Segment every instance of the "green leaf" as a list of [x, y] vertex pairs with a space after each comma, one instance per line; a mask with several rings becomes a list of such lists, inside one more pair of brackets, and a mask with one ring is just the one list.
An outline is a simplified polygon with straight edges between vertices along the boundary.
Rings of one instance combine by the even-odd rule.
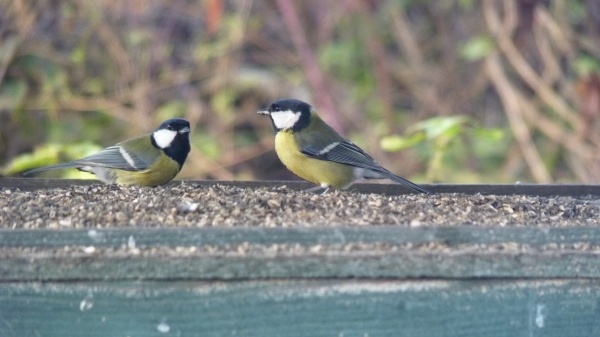
[[87, 142], [82, 142], [84, 143], [68, 144], [62, 145], [61, 151], [64, 157], [68, 160], [73, 160], [82, 158], [96, 153], [102, 150], [102, 148], [95, 144]]
[[581, 76], [585, 76], [594, 73], [600, 73], [600, 61], [596, 58], [585, 55], [583, 55], [576, 58], [573, 62], [573, 67], [577, 73]]
[[481, 59], [487, 55], [494, 50], [495, 46], [494, 41], [490, 37], [486, 36], [480, 36], [471, 39], [460, 48], [460, 55], [465, 59], [469, 61], [476, 61]]
[[27, 93], [27, 85], [25, 81], [20, 79], [16, 79], [14, 80], [7, 80], [0, 85], [0, 106], [9, 110], [13, 110], [24, 100]]
[[506, 136], [506, 130], [499, 128], [474, 128], [473, 130], [473, 134], [474, 138], [481, 140], [499, 141], [503, 140]]
[[414, 127], [414, 131], [424, 131], [428, 140], [435, 139], [441, 136], [450, 137], [454, 136], [459, 133], [462, 129], [462, 125], [469, 121], [468, 117], [461, 115], [456, 116], [446, 116], [434, 117], [418, 123]]
[[221, 147], [218, 139], [209, 134], [206, 130], [200, 132], [196, 132], [191, 135], [191, 141], [194, 146], [205, 156], [213, 160], [217, 160], [222, 154]]
[[105, 92], [106, 84], [104, 79], [96, 77], [88, 77], [82, 85], [82, 91], [87, 94], [95, 95], [99, 95]]
[[66, 162], [84, 157], [100, 151], [100, 147], [94, 144], [85, 142], [87, 143], [71, 144], [60, 144], [52, 143], [43, 145], [38, 147], [31, 153], [23, 154], [14, 158], [5, 168], [3, 173], [6, 175], [14, 175], [32, 169], [45, 166], [59, 164], [57, 163]]
[[177, 100], [172, 100], [174, 101], [169, 101], [157, 108], [156, 113], [156, 117], [159, 123], [168, 119], [180, 117], [184, 116], [187, 106], [183, 101]]
[[416, 146], [418, 144], [422, 143], [425, 139], [425, 134], [421, 132], [412, 135], [408, 137], [404, 137], [397, 135], [390, 136], [382, 138], [380, 142], [380, 145], [383, 150], [391, 152], [398, 151]]
[[56, 164], [59, 154], [60, 146], [57, 144], [47, 144], [37, 148], [31, 153], [23, 154], [14, 158], [5, 168], [3, 173], [6, 175], [14, 175], [25, 171], [31, 169], [48, 165]]
[[473, 9], [475, 4], [475, 0], [459, 0], [458, 3], [462, 9], [471, 10]]
[[70, 56], [71, 62], [75, 64], [81, 65], [85, 62], [87, 55], [87, 49], [85, 44], [81, 43], [73, 50]]
[[224, 121], [228, 122], [234, 119], [235, 117], [233, 110], [233, 106], [236, 98], [234, 90], [220, 90], [213, 95], [211, 101], [211, 107], [216, 114]]

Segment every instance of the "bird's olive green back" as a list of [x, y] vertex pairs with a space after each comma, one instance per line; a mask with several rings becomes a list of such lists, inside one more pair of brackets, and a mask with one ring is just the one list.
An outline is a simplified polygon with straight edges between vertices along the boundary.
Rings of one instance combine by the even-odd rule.
[[323, 149], [335, 142], [341, 142], [345, 140], [342, 136], [338, 134], [335, 130], [325, 123], [316, 113], [315, 109], [313, 107], [311, 110], [310, 123], [300, 131], [294, 133], [294, 137], [300, 148], [310, 147], [319, 149]]
[[164, 155], [162, 150], [153, 146], [151, 140], [151, 135], [146, 135], [138, 137], [116, 144], [120, 146], [128, 152], [134, 154], [142, 159], [145, 163], [150, 164], [155, 162], [159, 156]]

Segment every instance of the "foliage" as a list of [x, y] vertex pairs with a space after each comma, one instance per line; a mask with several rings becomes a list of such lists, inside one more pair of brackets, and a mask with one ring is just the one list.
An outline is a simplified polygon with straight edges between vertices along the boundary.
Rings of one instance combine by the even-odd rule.
[[549, 182], [553, 181], [600, 182], [600, 145], [598, 116], [600, 112], [600, 24], [592, 1], [566, 0], [548, 2], [539, 0], [482, 1], [462, 0], [434, 2], [420, 1], [236, 1], [232, 0], [127, 2], [122, 0], [78, 1], [0, 1], [0, 165], [4, 174], [14, 174], [31, 167], [72, 159], [66, 148], [96, 144], [98, 149], [152, 130], [165, 118], [184, 117], [192, 122], [192, 153], [180, 178], [246, 179], [292, 178], [275, 158], [269, 121], [254, 112], [276, 98], [293, 97], [312, 102], [324, 119], [375, 157], [382, 165], [405, 176], [440, 182], [517, 181]]
[[[69, 161], [85, 157], [101, 150], [100, 146], [85, 142], [74, 144], [64, 144], [48, 143], [35, 148], [31, 153], [22, 154], [14, 159], [5, 169], [3, 174], [8, 175], [12, 175], [46, 165], [51, 165]], [[90, 178], [89, 174], [81, 174], [73, 175], [73, 172], [67, 172], [66, 175], [55, 172], [51, 174], [55, 176], [83, 177]]]
[[507, 139], [505, 130], [497, 128], [486, 128], [477, 126], [469, 117], [462, 115], [434, 117], [418, 123], [407, 130], [408, 136], [394, 135], [388, 136], [381, 139], [381, 146], [384, 150], [393, 152], [412, 148], [423, 157], [427, 159], [427, 171], [425, 180], [433, 182], [460, 181], [469, 183], [482, 182], [495, 182], [502, 181], [502, 177], [496, 175], [486, 176], [478, 172], [489, 172], [501, 165], [504, 154], [512, 142]]

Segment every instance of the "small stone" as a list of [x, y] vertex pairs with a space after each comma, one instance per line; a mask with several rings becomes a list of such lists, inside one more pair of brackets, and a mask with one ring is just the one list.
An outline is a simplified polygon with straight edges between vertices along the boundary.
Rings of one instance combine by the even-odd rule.
[[63, 227], [70, 227], [72, 226], [72, 222], [70, 218], [66, 218], [68, 219], [62, 219], [58, 221], [59, 225]]
[[411, 219], [410, 226], [411, 227], [420, 227], [422, 224], [420, 220], [416, 219], [412, 220]]
[[199, 205], [199, 203], [191, 202], [182, 202], [184, 203], [180, 203], [177, 207], [177, 212], [183, 213], [187, 213], [194, 212], [198, 209]]
[[95, 246], [87, 246], [82, 248], [83, 252], [87, 254], [91, 254], [95, 252], [96, 250]]
[[280, 208], [281, 206], [281, 201], [276, 199], [271, 199], [267, 201], [267, 205], [271, 208]]

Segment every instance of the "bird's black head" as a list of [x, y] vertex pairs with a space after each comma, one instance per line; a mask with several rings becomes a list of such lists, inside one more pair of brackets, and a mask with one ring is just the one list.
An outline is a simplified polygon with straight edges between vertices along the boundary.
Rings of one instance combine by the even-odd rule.
[[190, 141], [189, 137], [190, 129], [190, 124], [187, 120], [179, 118], [175, 118], [164, 121], [152, 134], [151, 139], [153, 146], [162, 149], [167, 156], [178, 162], [181, 169], [190, 151]]
[[302, 101], [294, 99], [283, 99], [274, 102], [266, 109], [258, 111], [259, 114], [270, 116], [273, 126], [276, 132], [282, 130], [289, 130], [296, 132], [304, 128], [309, 125], [311, 116], [313, 109], [311, 105]]

